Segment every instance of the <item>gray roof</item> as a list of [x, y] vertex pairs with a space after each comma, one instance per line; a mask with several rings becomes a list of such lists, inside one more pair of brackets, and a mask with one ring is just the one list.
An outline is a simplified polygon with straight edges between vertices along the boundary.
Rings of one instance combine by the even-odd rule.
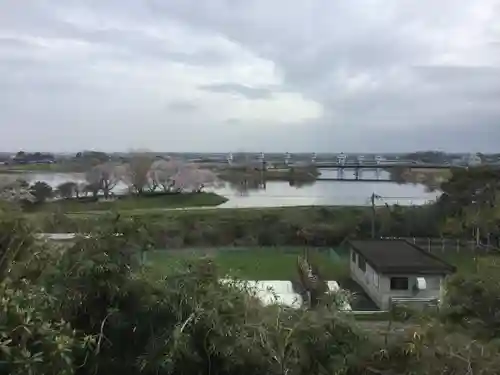
[[358, 253], [363, 256], [368, 264], [378, 272], [388, 274], [447, 274], [455, 272], [455, 267], [436, 256], [427, 252], [421, 248], [404, 240], [372, 239], [374, 240], [355, 240], [349, 241], [352, 248]]

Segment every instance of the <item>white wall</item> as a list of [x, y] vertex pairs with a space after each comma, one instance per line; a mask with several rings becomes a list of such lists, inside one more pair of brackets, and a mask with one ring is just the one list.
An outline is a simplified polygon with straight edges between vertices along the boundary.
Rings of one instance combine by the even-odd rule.
[[358, 267], [360, 254], [356, 254], [356, 262], [353, 262], [352, 253], [352, 249], [350, 255], [351, 259], [350, 264], [351, 272], [351, 276], [356, 282], [362, 286], [365, 291], [375, 303], [379, 308], [382, 301], [381, 302], [380, 286], [381, 278], [379, 274], [366, 262], [366, 271], [364, 272]]
[[[442, 276], [438, 275], [429, 275], [421, 276], [423, 275], [400, 274], [395, 274], [393, 275], [383, 275], [380, 279], [380, 288], [379, 292], [380, 296], [380, 308], [385, 310], [390, 307], [390, 300], [392, 297], [419, 298], [431, 299], [433, 298], [440, 299], [441, 282]], [[408, 290], [391, 290], [390, 283], [392, 277], [404, 277], [408, 278]], [[415, 291], [413, 287], [416, 283], [417, 277], [424, 277], [426, 281], [426, 289]]]
[[[353, 251], [351, 248], [350, 257], [350, 262], [351, 276], [365, 291], [380, 309], [387, 310], [390, 306], [390, 299], [394, 297], [419, 298], [434, 298], [439, 299], [441, 295], [443, 276], [439, 275], [424, 275], [426, 276], [408, 274], [380, 275], [367, 263], [365, 273], [358, 267], [360, 254], [356, 254], [356, 262], [353, 262]], [[392, 277], [408, 277], [408, 290], [391, 290], [390, 283]], [[416, 283], [417, 277], [424, 277], [427, 285], [425, 290], [414, 291], [413, 287]]]

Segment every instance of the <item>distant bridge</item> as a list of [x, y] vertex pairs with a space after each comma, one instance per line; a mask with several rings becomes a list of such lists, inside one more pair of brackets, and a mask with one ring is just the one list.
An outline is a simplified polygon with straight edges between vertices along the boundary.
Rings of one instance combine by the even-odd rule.
[[395, 181], [385, 178], [367, 178], [360, 176], [353, 178], [348, 178], [340, 176], [336, 178], [334, 177], [321, 177], [321, 176], [316, 179], [316, 181], [324, 181], [345, 182], [367, 182], [382, 183], [386, 183], [393, 182]]
[[302, 155], [293, 155], [289, 153], [285, 153], [282, 159], [273, 153], [269, 158], [263, 152], [253, 157], [247, 155], [243, 160], [240, 156], [236, 161], [232, 153], [228, 154], [226, 159], [219, 159], [217, 162], [211, 161], [219, 166], [228, 164], [235, 166], [251, 166], [264, 169], [271, 168], [288, 168], [292, 167], [299, 168], [325, 168], [365, 170], [370, 169], [374, 170], [403, 168], [401, 169], [414, 169], [418, 168], [433, 169], [467, 168], [481, 165], [493, 168], [500, 168], [500, 163], [492, 164], [484, 163], [481, 159], [470, 161], [465, 160], [461, 161], [457, 164], [448, 162], [432, 163], [427, 163], [420, 161], [406, 159], [388, 159], [379, 155], [368, 157], [364, 155], [349, 155], [341, 153], [334, 157], [330, 160], [320, 159], [316, 153], [312, 153], [310, 159]]
[[[384, 169], [405, 168], [403, 169], [412, 168], [441, 169], [449, 169], [456, 166], [448, 164], [432, 164], [413, 162], [389, 162], [371, 163], [367, 162], [363, 163], [349, 163], [327, 162], [317, 162], [309, 164], [310, 166], [314, 166], [317, 168], [324, 168], [347, 169]], [[290, 167], [299, 167], [299, 164], [291, 164]], [[464, 166], [457, 166], [462, 168]]]

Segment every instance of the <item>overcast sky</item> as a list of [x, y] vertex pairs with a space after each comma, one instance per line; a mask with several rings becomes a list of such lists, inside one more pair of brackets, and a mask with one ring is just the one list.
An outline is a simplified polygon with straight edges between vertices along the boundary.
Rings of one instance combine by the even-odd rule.
[[94, 149], [121, 151], [140, 148], [162, 151], [370, 152], [438, 149], [448, 151], [500, 151], [500, 0], [184, 0], [180, 1], [150, 0], [0, 0], [0, 151], [34, 150], [71, 151]]

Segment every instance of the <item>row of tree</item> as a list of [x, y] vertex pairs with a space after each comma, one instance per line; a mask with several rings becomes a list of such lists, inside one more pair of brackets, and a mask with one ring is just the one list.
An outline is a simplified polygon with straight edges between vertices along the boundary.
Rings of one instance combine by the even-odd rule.
[[101, 163], [90, 168], [84, 175], [84, 180], [75, 176], [75, 180], [65, 182], [59, 185], [55, 190], [45, 182], [39, 181], [30, 186], [27, 182], [19, 178], [14, 174], [2, 175], [0, 182], [0, 196], [7, 200], [17, 200], [37, 202], [42, 202], [52, 197], [69, 198], [78, 198], [90, 195], [96, 198], [101, 192], [106, 199], [112, 197], [112, 190], [120, 183], [126, 184], [129, 194], [141, 195], [146, 192], [152, 193], [160, 191], [165, 192], [177, 192], [192, 191], [199, 192], [205, 187], [218, 185], [220, 181], [212, 171], [205, 169], [200, 169], [197, 165], [176, 160], [154, 159], [145, 155], [134, 155], [127, 164], [109, 162]]
[[441, 185], [442, 194], [436, 205], [436, 212], [440, 214], [444, 222], [444, 231], [453, 234], [466, 232], [473, 233], [478, 243], [492, 240], [500, 247], [500, 169], [485, 167], [478, 167], [465, 169], [455, 169], [450, 179]]
[[[139, 195], [147, 191], [152, 192], [162, 190], [163, 192], [199, 191], [205, 187], [216, 185], [220, 182], [215, 173], [209, 170], [200, 168], [195, 164], [187, 163], [172, 159], [154, 159], [147, 155], [134, 155], [127, 164], [120, 164], [108, 162], [92, 167], [85, 175], [85, 183], [72, 185], [75, 193], [84, 192], [90, 192], [95, 196], [101, 191], [106, 199], [118, 183], [122, 182], [127, 186], [130, 193]], [[63, 190], [68, 191], [67, 185]]]
[[50, 153], [44, 153], [38, 152], [30, 153], [22, 151], [18, 151], [11, 161], [14, 163], [23, 164], [49, 163], [54, 163], [56, 160], [54, 155]]

